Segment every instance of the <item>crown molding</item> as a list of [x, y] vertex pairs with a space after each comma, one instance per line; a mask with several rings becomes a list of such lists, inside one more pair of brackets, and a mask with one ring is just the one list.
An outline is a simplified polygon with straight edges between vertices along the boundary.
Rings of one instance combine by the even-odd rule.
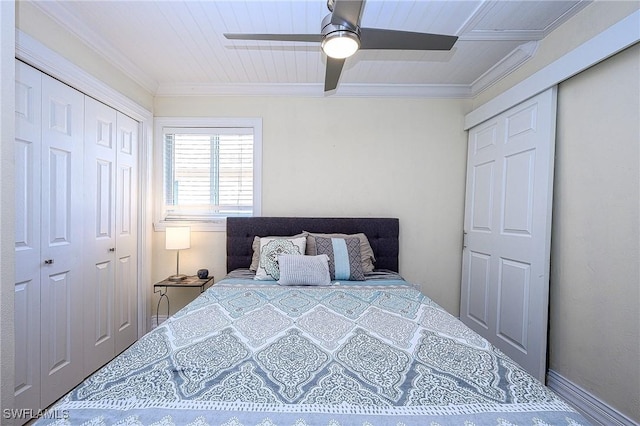
[[[36, 7], [88, 46], [93, 49], [109, 63], [155, 96], [282, 96], [305, 97], [386, 97], [409, 98], [443, 98], [462, 99], [471, 98], [497, 82], [512, 72], [534, 55], [537, 48], [536, 41], [542, 38], [549, 29], [543, 31], [508, 31], [504, 32], [486, 31], [472, 31], [473, 26], [496, 6], [491, 2], [482, 2], [472, 16], [460, 29], [461, 40], [521, 40], [526, 42], [507, 55], [498, 63], [470, 84], [353, 84], [343, 83], [335, 91], [325, 94], [322, 83], [312, 84], [294, 84], [266, 83], [258, 84], [248, 83], [228, 84], [192, 83], [159, 83], [142, 70], [97, 34], [67, 8], [63, 2], [34, 2]], [[574, 7], [585, 7], [591, 0], [583, 0]], [[563, 23], [567, 19], [562, 17], [554, 22], [554, 27]]]
[[543, 37], [545, 37], [553, 31], [564, 23], [573, 16], [574, 16], [583, 9], [593, 2], [595, 0], [581, 0], [577, 3], [544, 29]]
[[538, 41], [545, 37], [545, 31], [529, 30], [506, 31], [486, 30], [473, 30], [460, 36], [458, 40], [465, 41]]
[[470, 98], [472, 94], [471, 86], [467, 85], [402, 84], [355, 84], [343, 83], [333, 92], [323, 93], [323, 84], [206, 84], [179, 83], [177, 84], [161, 84], [156, 92], [156, 96], [278, 96], [301, 97], [386, 97], [409, 98]]
[[412, 98], [443, 98], [464, 99], [472, 97], [471, 88], [468, 84], [367, 84], [342, 84], [333, 96], [358, 97], [389, 97]]
[[109, 63], [121, 71], [138, 84], [151, 93], [155, 93], [159, 83], [142, 70], [133, 62], [123, 55], [109, 43], [97, 34], [81, 20], [79, 19], [65, 7], [64, 2], [48, 1], [42, 2], [32, 2], [32, 4], [66, 30], [70, 33], [74, 35], [82, 42], [88, 46]]
[[484, 90], [493, 85], [514, 71], [536, 54], [539, 45], [539, 41], [530, 41], [519, 46], [511, 52], [477, 79], [471, 85], [471, 91], [474, 97]]
[[577, 13], [588, 5], [594, 0], [580, 0], [545, 28], [541, 30], [509, 30], [505, 31], [487, 30], [478, 30], [474, 29], [481, 21], [481, 20], [495, 8], [499, 6], [499, 2], [491, 1], [483, 1], [457, 31], [460, 40], [467, 41], [537, 41], [542, 39]]
[[76, 65], [70, 62], [29, 35], [16, 28], [15, 42], [15, 57], [20, 60], [46, 73], [88, 95], [98, 99], [102, 102], [126, 113], [137, 120], [151, 120], [151, 112], [129, 98], [116, 91]]
[[466, 130], [551, 87], [614, 55], [630, 46], [640, 42], [640, 11], [639, 9], [608, 28], [533, 74], [472, 111], [465, 116], [464, 130]]

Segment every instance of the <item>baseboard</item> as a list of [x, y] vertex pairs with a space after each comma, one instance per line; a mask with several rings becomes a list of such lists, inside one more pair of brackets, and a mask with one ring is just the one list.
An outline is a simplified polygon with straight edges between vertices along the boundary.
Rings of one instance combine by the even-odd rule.
[[595, 425], [610, 426], [618, 425], [621, 426], [639, 426], [639, 424], [618, 411], [606, 403], [554, 371], [550, 369], [547, 374], [547, 386], [565, 400], [590, 421]]

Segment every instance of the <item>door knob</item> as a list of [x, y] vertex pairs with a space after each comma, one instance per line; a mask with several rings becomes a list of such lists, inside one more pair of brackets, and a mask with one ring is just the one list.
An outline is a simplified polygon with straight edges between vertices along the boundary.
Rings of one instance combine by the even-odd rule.
[[115, 252], [115, 248], [113, 247], [111, 248], [109, 248], [109, 252]]
[[54, 259], [47, 259], [43, 262], [45, 263], [43, 264], [50, 265], [54, 263]]

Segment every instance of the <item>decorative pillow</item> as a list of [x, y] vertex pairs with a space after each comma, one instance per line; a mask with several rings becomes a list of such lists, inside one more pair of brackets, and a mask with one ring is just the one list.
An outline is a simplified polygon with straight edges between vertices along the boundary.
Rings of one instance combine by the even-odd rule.
[[259, 262], [260, 250], [260, 238], [259, 236], [255, 236], [253, 241], [252, 244], [252, 260], [249, 269], [252, 271], [257, 271], [258, 266]]
[[[342, 234], [336, 233], [332, 234], [312, 233], [307, 233], [309, 237], [341, 238], [358, 238], [360, 243], [360, 253], [363, 273], [373, 272], [375, 259], [373, 251], [367, 237], [364, 233], [350, 234]], [[314, 255], [319, 254], [316, 249], [315, 240], [314, 238], [308, 238], [306, 252], [307, 255]]]
[[306, 237], [293, 238], [273, 237], [260, 238], [260, 252], [259, 263], [255, 278], [257, 280], [279, 280], [278, 256], [282, 254], [304, 255], [306, 246]]
[[284, 285], [309, 285], [316, 286], [331, 285], [331, 281], [328, 262], [329, 258], [325, 254], [314, 256], [303, 256], [283, 254], [278, 256], [278, 261], [280, 276], [277, 284]]
[[[260, 241], [261, 237], [255, 235], [252, 245], [253, 254], [252, 255], [252, 260], [251, 264], [249, 268], [252, 271], [257, 271], [259, 265], [260, 251]], [[305, 237], [309, 234], [305, 232], [291, 236], [278, 236], [262, 237], [265, 238], [281, 238], [292, 239], [301, 237]]]
[[336, 238], [314, 237], [315, 239], [317, 254], [326, 254], [329, 258], [329, 265], [330, 275], [332, 280], [343, 280], [362, 281], [365, 279], [361, 261], [360, 246], [360, 240], [357, 238]]

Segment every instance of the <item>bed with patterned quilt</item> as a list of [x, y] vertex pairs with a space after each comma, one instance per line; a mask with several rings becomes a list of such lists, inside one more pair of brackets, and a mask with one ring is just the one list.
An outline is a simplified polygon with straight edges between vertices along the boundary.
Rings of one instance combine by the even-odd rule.
[[555, 394], [486, 341], [398, 275], [399, 220], [386, 218], [229, 218], [227, 224], [227, 276], [84, 381], [53, 407], [53, 412], [66, 414], [55, 419], [40, 419], [36, 424], [103, 425], [466, 425], [583, 425], [589, 423]]

